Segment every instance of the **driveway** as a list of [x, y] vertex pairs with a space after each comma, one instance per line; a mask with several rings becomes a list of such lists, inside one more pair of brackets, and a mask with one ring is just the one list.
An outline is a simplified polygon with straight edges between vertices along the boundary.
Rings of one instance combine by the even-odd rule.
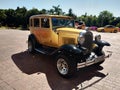
[[120, 90], [120, 66], [119, 68], [120, 62], [120, 33], [103, 33], [93, 32], [96, 36], [96, 34], [100, 34], [104, 40], [105, 40], [111, 43], [111, 47], [105, 47], [105, 52], [109, 51], [113, 51], [113, 55], [104, 62], [101, 66], [97, 68], [91, 67], [80, 69], [74, 77], [67, 79], [63, 78], [58, 74], [56, 69], [55, 68], [55, 61], [49, 56], [43, 55], [39, 53], [31, 54], [28, 53], [27, 48], [27, 40], [29, 33], [29, 31], [14, 30], [10, 29], [8, 30], [0, 30], [0, 90], [80, 90]]

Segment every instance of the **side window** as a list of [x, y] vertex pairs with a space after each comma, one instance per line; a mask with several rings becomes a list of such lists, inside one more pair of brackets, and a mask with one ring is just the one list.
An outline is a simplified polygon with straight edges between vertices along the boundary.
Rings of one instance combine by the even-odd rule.
[[34, 21], [34, 27], [39, 27], [39, 18], [35, 18]]
[[47, 18], [41, 18], [41, 27], [44, 28], [50, 28], [49, 19]]

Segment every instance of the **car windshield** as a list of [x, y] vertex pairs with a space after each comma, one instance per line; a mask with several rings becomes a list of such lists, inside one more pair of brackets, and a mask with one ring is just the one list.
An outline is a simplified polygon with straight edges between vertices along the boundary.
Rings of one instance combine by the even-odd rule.
[[58, 29], [56, 28], [64, 27], [73, 28], [74, 26], [74, 20], [70, 19], [62, 18], [52, 18], [52, 25], [53, 29]]

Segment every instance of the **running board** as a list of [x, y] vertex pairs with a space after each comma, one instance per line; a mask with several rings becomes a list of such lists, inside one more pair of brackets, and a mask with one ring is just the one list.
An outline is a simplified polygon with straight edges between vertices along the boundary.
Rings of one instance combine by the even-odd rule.
[[50, 49], [46, 48], [48, 49], [42, 48], [35, 48], [35, 52], [36, 51], [42, 54], [48, 55], [52, 55], [52, 54], [54, 51]]
[[49, 54], [46, 52], [36, 48], [35, 51], [36, 51], [43, 54]]

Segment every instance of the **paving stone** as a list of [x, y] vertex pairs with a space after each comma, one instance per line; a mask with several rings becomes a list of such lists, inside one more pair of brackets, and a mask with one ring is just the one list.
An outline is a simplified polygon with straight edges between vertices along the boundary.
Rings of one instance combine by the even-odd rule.
[[13, 88], [9, 86], [10, 85], [5, 82], [1, 82], [3, 83], [0, 83], [0, 90], [15, 90]]
[[120, 62], [120, 43], [117, 41], [120, 41], [120, 33], [104, 33], [92, 32], [95, 34], [101, 34], [103, 39], [110, 42], [111, 43], [111, 47], [105, 47], [105, 51], [111, 50], [113, 51], [113, 55], [104, 62], [100, 67], [104, 69], [93, 71], [94, 70], [89, 71], [85, 71], [81, 72], [79, 76], [71, 78], [72, 79], [65, 79], [60, 76], [57, 72], [51, 61], [48, 59], [50, 58], [40, 54], [31, 55], [27, 53], [27, 43], [26, 43], [29, 33], [29, 31], [11, 30], [6, 30], [4, 31], [0, 31], [0, 90], [120, 90], [120, 66], [119, 68]]

